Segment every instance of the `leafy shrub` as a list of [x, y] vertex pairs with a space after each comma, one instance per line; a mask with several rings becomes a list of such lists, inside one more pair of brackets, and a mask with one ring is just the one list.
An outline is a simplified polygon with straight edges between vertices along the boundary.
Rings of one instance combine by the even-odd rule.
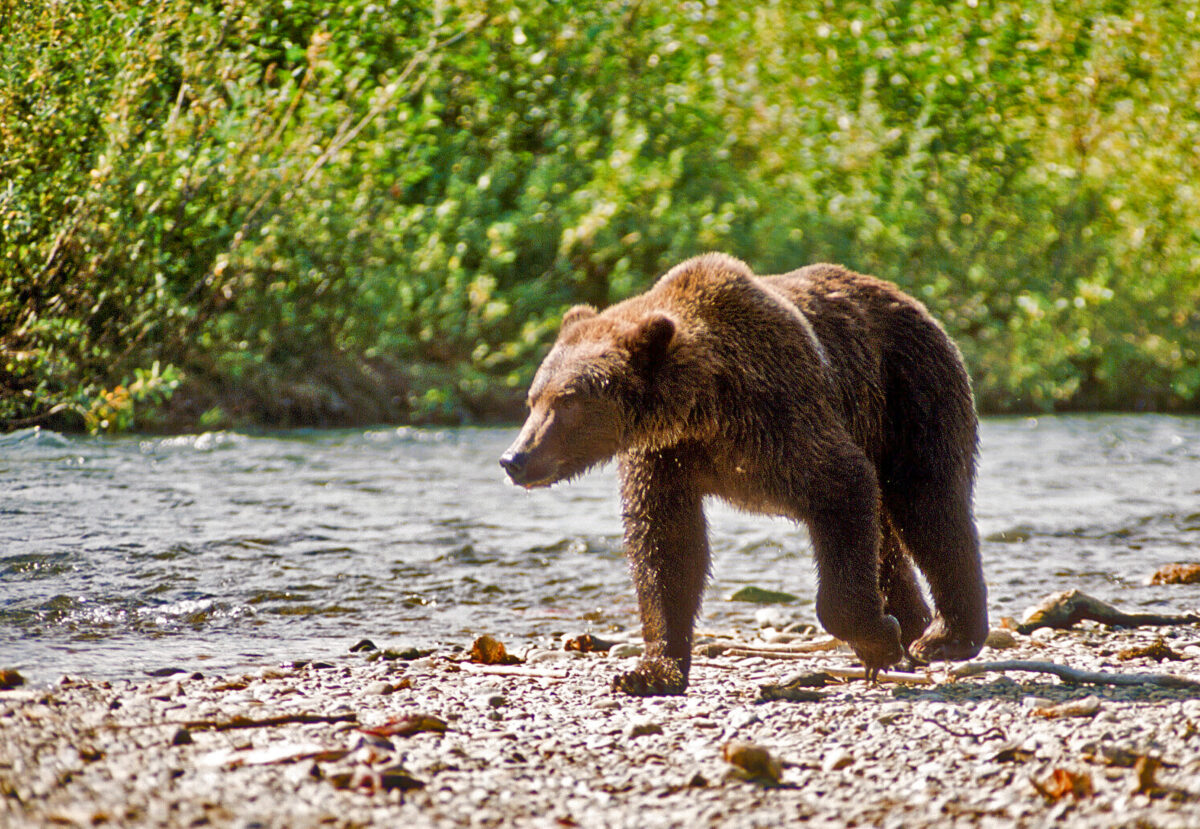
[[[98, 429], [262, 422], [276, 425], [394, 419], [457, 421], [512, 415], [564, 307], [579, 301], [602, 305], [639, 291], [675, 261], [707, 249], [727, 249], [764, 273], [824, 258], [895, 280], [927, 302], [961, 344], [985, 410], [1200, 407], [1200, 194], [1191, 171], [1200, 137], [1200, 58], [1184, 35], [1196, 25], [1188, 4], [1083, 2], [1067, 8], [1020, 0], [945, 5], [932, 0], [668, 5], [596, 0], [571, 3], [282, 0], [212, 4], [67, 1], [15, 6], [0, 44], [0, 424], [44, 423]], [[139, 374], [164, 378], [130, 406]]]

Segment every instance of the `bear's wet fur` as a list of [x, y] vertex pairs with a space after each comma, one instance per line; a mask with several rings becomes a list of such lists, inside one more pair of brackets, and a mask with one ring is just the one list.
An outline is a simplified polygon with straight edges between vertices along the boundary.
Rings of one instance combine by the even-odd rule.
[[[615, 456], [619, 462], [626, 549], [638, 598], [646, 649], [639, 666], [613, 680], [615, 689], [638, 695], [682, 693], [687, 686], [694, 623], [710, 569], [703, 498], [714, 495], [740, 508], [799, 520], [809, 528], [818, 573], [817, 616], [828, 632], [848, 642], [871, 674], [903, 660], [967, 659], [978, 653], [987, 635], [986, 594], [972, 509], [978, 427], [969, 380], [957, 347], [921, 304], [890, 283], [825, 263], [760, 278], [733, 256], [706, 254], [673, 267], [649, 291], [599, 311], [584, 305], [567, 311], [556, 343], [535, 375], [529, 394], [530, 416], [501, 462], [515, 483], [534, 488], [575, 476]], [[936, 612], [931, 614], [916, 579], [913, 564], [926, 576]]]

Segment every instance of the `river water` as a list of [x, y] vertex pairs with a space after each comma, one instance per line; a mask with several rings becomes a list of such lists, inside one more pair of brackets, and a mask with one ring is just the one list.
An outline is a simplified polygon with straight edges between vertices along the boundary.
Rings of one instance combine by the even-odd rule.
[[[384, 646], [468, 645], [479, 633], [493, 633], [514, 649], [563, 635], [635, 626], [636, 607], [620, 548], [620, 514], [612, 466], [551, 490], [525, 492], [506, 484], [496, 461], [514, 430], [382, 428], [351, 431], [101, 438], [69, 436], [33, 429], [0, 436], [0, 668], [17, 668], [32, 682], [49, 682], [66, 673], [121, 678], [165, 667], [212, 671], [335, 655], [365, 636]], [[1163, 563], [1200, 560], [1200, 418], [1107, 415], [984, 420], [976, 504], [993, 617], [1017, 615], [1048, 592], [1076, 587], [1125, 608], [1175, 612], [1200, 608], [1200, 586], [1148, 586], [1145, 578]], [[813, 570], [806, 533], [787, 521], [751, 516], [714, 503], [708, 510], [715, 571], [700, 623], [701, 628], [753, 627], [757, 606], [726, 599], [746, 584], [794, 593], [801, 599], [786, 611], [813, 622]]]

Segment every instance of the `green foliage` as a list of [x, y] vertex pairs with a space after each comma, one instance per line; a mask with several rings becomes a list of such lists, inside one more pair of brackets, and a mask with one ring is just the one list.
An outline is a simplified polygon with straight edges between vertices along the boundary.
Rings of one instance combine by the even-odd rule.
[[641, 290], [675, 261], [710, 248], [731, 251], [763, 273], [827, 259], [894, 280], [926, 301], [962, 346], [985, 409], [1200, 408], [1200, 188], [1193, 173], [1200, 140], [1200, 56], [1188, 35], [1198, 25], [1188, 4], [1085, 2], [1054, 6], [1032, 0], [709, 3], [333, 0], [204, 3], [67, 0], [15, 5], [0, 20], [0, 425], [39, 422], [100, 429], [249, 422], [345, 422], [375, 418], [463, 420], [510, 414], [567, 305], [606, 304]]

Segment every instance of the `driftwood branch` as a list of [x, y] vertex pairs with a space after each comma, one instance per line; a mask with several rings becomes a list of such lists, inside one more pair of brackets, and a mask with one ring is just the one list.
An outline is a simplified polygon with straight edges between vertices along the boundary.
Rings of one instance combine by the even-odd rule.
[[1137, 686], [1148, 685], [1174, 689], [1200, 691], [1200, 681], [1169, 674], [1149, 673], [1116, 673], [1085, 671], [1052, 662], [1023, 660], [965, 663], [949, 669], [949, 676], [959, 678], [992, 672], [1020, 671], [1052, 674], [1069, 683], [1123, 686]]
[[547, 671], [527, 667], [515, 666], [486, 665], [464, 661], [457, 664], [460, 669], [470, 673], [503, 676], [558, 680], [564, 680], [568, 676], [565, 672]]
[[[899, 671], [881, 671], [873, 678], [879, 682], [890, 682], [899, 684], [922, 685], [936, 685], [936, 680], [924, 674]], [[866, 669], [861, 667], [849, 668], [823, 667], [822, 672], [839, 679], [855, 680], [860, 679], [867, 679]]]
[[747, 643], [733, 640], [716, 641], [699, 646], [696, 651], [708, 657], [720, 655], [726, 656], [755, 657], [786, 660], [804, 658], [812, 654], [835, 650], [845, 644], [842, 640], [831, 638], [812, 642], [779, 646], [753, 646]]
[[1111, 626], [1136, 627], [1200, 623], [1200, 616], [1193, 614], [1171, 615], [1147, 614], [1127, 614], [1104, 602], [1074, 589], [1049, 595], [1038, 605], [1027, 612], [1024, 621], [1016, 627], [1019, 633], [1027, 635], [1038, 628], [1047, 627], [1067, 630], [1079, 621], [1088, 620]]
[[304, 714], [293, 714], [262, 718], [253, 718], [242, 716], [236, 716], [228, 720], [221, 721], [213, 720], [195, 720], [176, 723], [190, 729], [223, 731], [261, 727], [271, 727], [292, 724], [358, 722], [356, 713], [344, 713], [332, 715]]

